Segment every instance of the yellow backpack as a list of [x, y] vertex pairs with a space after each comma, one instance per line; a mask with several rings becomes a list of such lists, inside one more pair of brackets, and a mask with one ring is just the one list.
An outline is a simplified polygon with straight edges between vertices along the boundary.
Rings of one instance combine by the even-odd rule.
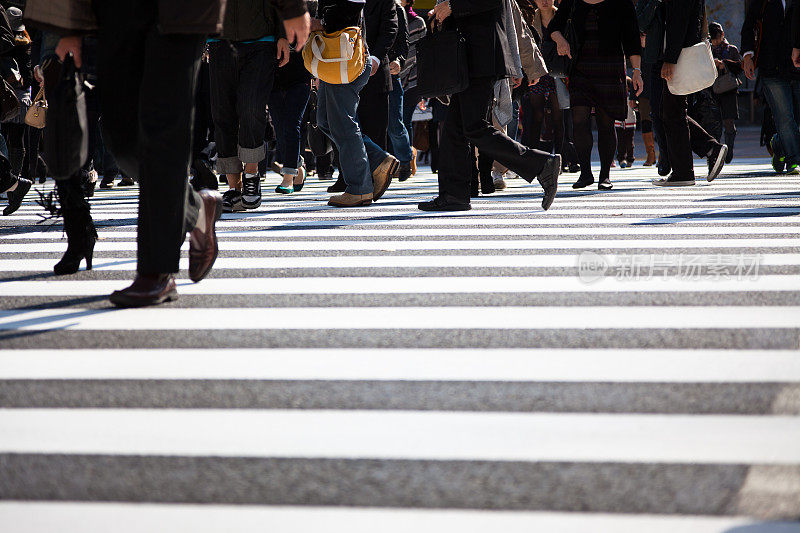
[[349, 27], [342, 30], [328, 34], [321, 31], [312, 32], [307, 43], [302, 52], [305, 68], [315, 77], [327, 83], [334, 84], [345, 84], [350, 83], [363, 73], [365, 66], [365, 51], [360, 27]]

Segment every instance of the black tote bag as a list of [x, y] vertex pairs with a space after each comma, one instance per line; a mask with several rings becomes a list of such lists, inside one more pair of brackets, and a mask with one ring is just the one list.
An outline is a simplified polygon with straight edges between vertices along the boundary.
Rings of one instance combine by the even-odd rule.
[[417, 90], [421, 98], [432, 98], [455, 94], [461, 92], [469, 86], [469, 77], [467, 59], [467, 47], [465, 38], [456, 30], [439, 30], [435, 29], [417, 43], [416, 51], [417, 69]]
[[[52, 91], [48, 91], [48, 109], [45, 128], [43, 157], [52, 176], [57, 179], [65, 179], [76, 173], [87, 160], [88, 148], [88, 134], [86, 106], [83, 77], [75, 66], [70, 55], [60, 66], [61, 71], [58, 80]], [[59, 68], [58, 63], [54, 61], [51, 68]]]
[[571, 7], [569, 17], [566, 23], [563, 35], [570, 45], [570, 51], [572, 58], [558, 55], [556, 43], [551, 40], [545, 41], [543, 37], [542, 41], [541, 51], [550, 75], [554, 78], [563, 78], [567, 77], [571, 74], [575, 59], [577, 58], [580, 51], [580, 44], [574, 24], [575, 8], [577, 1], [574, 1]]

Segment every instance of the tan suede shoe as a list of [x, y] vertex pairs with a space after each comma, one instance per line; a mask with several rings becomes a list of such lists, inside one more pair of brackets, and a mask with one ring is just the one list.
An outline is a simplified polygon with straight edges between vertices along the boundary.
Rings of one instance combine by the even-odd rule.
[[373, 200], [373, 194], [370, 193], [361, 195], [355, 195], [346, 192], [340, 195], [332, 196], [329, 200], [328, 205], [336, 207], [354, 207], [367, 206], [371, 204]]
[[376, 201], [383, 195], [390, 185], [392, 178], [395, 174], [400, 164], [398, 160], [393, 155], [388, 155], [376, 169], [373, 173], [373, 182], [374, 186], [373, 195], [373, 200]]

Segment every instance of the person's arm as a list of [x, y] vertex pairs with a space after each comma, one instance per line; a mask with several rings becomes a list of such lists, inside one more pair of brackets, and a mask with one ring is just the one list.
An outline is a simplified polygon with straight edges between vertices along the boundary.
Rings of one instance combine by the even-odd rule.
[[549, 25], [549, 28], [554, 32], [558, 32], [560, 36], [565, 29], [567, 21], [568, 21], [571, 13], [574, 0], [563, 0], [560, 5]]
[[306, 0], [271, 0], [283, 21], [286, 38], [290, 44], [296, 43], [296, 48], [300, 49], [307, 41], [310, 30], [310, 17], [307, 9]]
[[396, 37], [389, 54], [389, 58], [390, 62], [397, 62], [398, 70], [402, 68], [405, 62], [409, 52], [409, 32], [408, 23], [404, 8], [397, 4], [395, 10], [396, 10], [398, 23], [398, 28]]
[[398, 33], [398, 23], [394, 0], [380, 0], [380, 24], [377, 37], [370, 48], [370, 53], [380, 60], [387, 57]]
[[641, 56], [642, 51], [641, 44], [641, 36], [635, 9], [632, 3], [628, 2], [621, 2], [623, 11], [619, 19], [622, 26], [622, 44], [624, 53], [626, 57]]
[[743, 71], [742, 60], [741, 56], [737, 48], [733, 45], [729, 45], [730, 55], [729, 59], [724, 60], [725, 68], [726, 70], [735, 76], [737, 76]]
[[533, 83], [543, 76], [547, 74], [547, 68], [541, 53], [535, 43], [529, 27], [522, 18], [520, 9], [515, 0], [511, 0], [510, 4], [512, 8], [512, 14], [517, 32], [517, 37], [520, 56], [523, 70], [529, 81]]
[[636, 4], [635, 11], [640, 32], [647, 33], [655, 19], [656, 13], [661, 4], [661, 0], [641, 0]]
[[677, 64], [679, 57], [684, 45], [690, 24], [694, 24], [693, 15], [688, 1], [684, 0], [672, 0], [672, 8], [668, 10], [667, 18], [665, 26], [666, 32], [666, 48], [664, 54], [664, 63]]

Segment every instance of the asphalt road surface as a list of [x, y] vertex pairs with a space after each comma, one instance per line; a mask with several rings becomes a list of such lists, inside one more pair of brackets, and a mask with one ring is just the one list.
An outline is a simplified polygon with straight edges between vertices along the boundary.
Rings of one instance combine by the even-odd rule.
[[[114, 311], [105, 296], [130, 282], [135, 268], [136, 189], [98, 191], [91, 204], [100, 235], [92, 271], [54, 278], [51, 268], [66, 247], [60, 225], [36, 224], [42, 210], [30, 199], [15, 215], [0, 219], [0, 531], [12, 533], [273, 531], [278, 532], [554, 532], [785, 533], [800, 529], [800, 176], [775, 176], [764, 159], [737, 160], [714, 183], [667, 190], [651, 187], [654, 169], [614, 170], [612, 192], [571, 190], [575, 175], [562, 175], [560, 192], [550, 212], [540, 210], [541, 188], [510, 178], [507, 190], [475, 200], [471, 212], [436, 215], [416, 211], [416, 202], [434, 196], [436, 176], [424, 170], [407, 182], [397, 184], [373, 207], [344, 211], [326, 207], [325, 183], [312, 178], [302, 192], [286, 197], [268, 193], [258, 211], [225, 215], [218, 226], [222, 252], [213, 273], [199, 285], [188, 281], [184, 262], [177, 301], [157, 308]], [[279, 178], [271, 173], [263, 190], [271, 191]]]

